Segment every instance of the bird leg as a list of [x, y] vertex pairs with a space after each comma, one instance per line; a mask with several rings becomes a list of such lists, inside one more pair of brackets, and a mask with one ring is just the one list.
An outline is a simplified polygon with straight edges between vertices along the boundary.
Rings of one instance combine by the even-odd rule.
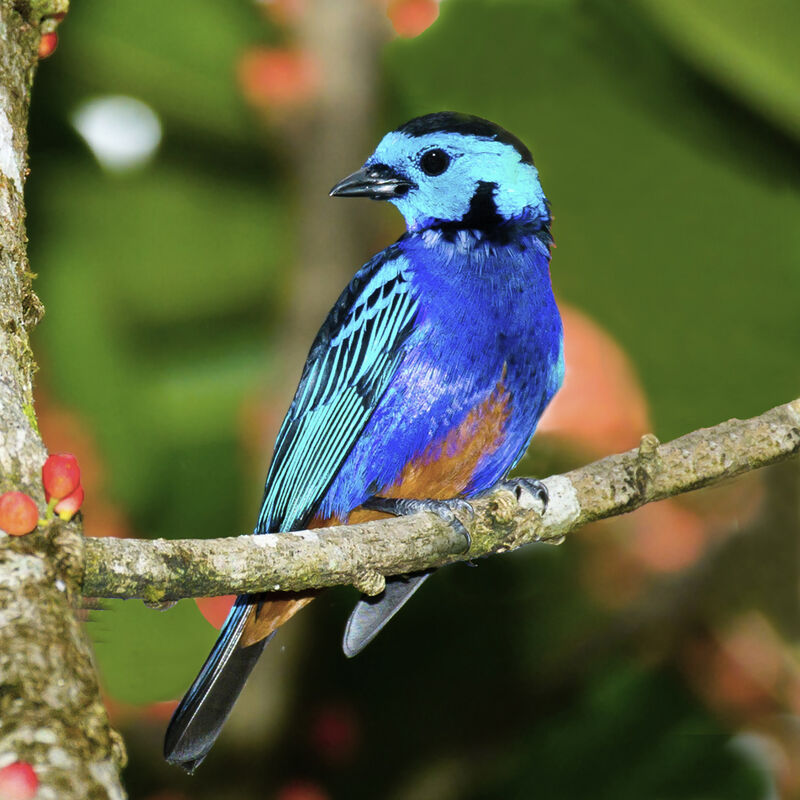
[[374, 496], [363, 502], [362, 507], [368, 509], [399, 516], [405, 516], [421, 512], [431, 512], [449, 524], [455, 532], [464, 537], [466, 544], [465, 552], [470, 548], [472, 540], [468, 530], [458, 517], [456, 511], [464, 513], [471, 519], [474, 515], [474, 511], [468, 502], [459, 498], [444, 500], [397, 498], [389, 498]]

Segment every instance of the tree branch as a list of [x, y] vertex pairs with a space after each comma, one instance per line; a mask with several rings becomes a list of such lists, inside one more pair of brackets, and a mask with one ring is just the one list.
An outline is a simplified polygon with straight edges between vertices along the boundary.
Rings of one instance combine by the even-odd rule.
[[709, 485], [800, 454], [800, 398], [749, 420], [731, 420], [708, 429], [700, 429], [663, 445], [653, 435], [644, 436], [639, 448], [545, 480], [551, 498], [545, 514], [503, 489], [473, 503], [475, 518], [467, 522], [473, 546], [465, 553], [463, 538], [432, 514], [315, 530], [257, 536], [250, 535], [214, 540], [181, 540], [89, 539], [85, 541], [84, 595], [97, 597], [140, 598], [154, 602], [190, 597], [275, 590], [292, 591], [350, 583], [370, 595], [382, 591], [384, 576], [402, 574], [510, 550], [532, 542], [560, 543], [566, 535], [587, 522], [632, 511], [641, 505]]

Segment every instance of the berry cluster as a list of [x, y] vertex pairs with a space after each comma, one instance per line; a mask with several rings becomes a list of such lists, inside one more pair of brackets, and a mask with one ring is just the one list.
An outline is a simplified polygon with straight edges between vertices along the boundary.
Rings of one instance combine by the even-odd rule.
[[[80, 481], [80, 469], [76, 458], [73, 454], [62, 453], [49, 456], [42, 468], [42, 477], [46, 499], [48, 503], [45, 519], [41, 522], [49, 522], [55, 513], [65, 521], [70, 520], [80, 508], [84, 499], [84, 491]], [[33, 531], [40, 522], [38, 509], [33, 499], [23, 492], [11, 491], [0, 495], [0, 529], [10, 535], [24, 535]]]
[[49, 456], [42, 468], [42, 477], [48, 507], [65, 520], [71, 519], [81, 506], [84, 499], [84, 491], [80, 481], [80, 469], [76, 458], [73, 454], [62, 453]]

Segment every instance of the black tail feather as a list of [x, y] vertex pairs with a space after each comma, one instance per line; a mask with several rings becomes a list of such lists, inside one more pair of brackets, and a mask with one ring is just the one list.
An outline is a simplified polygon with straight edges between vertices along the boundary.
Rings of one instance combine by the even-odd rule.
[[347, 657], [354, 657], [369, 644], [431, 574], [433, 570], [404, 577], [387, 580], [385, 592], [375, 597], [361, 597], [349, 618], [342, 643], [343, 651]]
[[238, 597], [206, 662], [174, 713], [165, 734], [164, 757], [168, 762], [181, 767], [191, 774], [209, 752], [255, 664], [274, 633], [246, 647], [240, 647], [239, 642], [246, 622], [259, 597], [244, 595]]

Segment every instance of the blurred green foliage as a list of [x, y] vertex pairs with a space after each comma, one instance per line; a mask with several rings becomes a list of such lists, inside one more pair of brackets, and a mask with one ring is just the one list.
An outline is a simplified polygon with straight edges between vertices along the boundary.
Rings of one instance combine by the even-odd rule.
[[[424, 37], [387, 48], [388, 69], [402, 117], [439, 107], [466, 109], [503, 123], [530, 144], [555, 216], [554, 284], [559, 295], [589, 312], [619, 339], [636, 364], [652, 407], [657, 434], [665, 438], [732, 416], [750, 416], [777, 402], [795, 396], [800, 385], [796, 354], [800, 336], [796, 300], [800, 293], [800, 208], [798, 145], [770, 127], [743, 98], [729, 96], [705, 74], [698, 75], [678, 61], [632, 2], [490, 3], [466, 0], [442, 5], [442, 19]], [[794, 42], [799, 25], [782, 29]], [[467, 55], [453, 64], [453, 52]], [[800, 74], [795, 48], [795, 81]]]
[[[140, 602], [114, 600], [104, 602], [102, 611], [93, 612], [90, 628], [98, 661], [102, 665], [104, 689], [113, 699], [124, 703], [145, 705], [154, 701], [172, 699], [180, 695], [185, 687], [185, 656], [196, 647], [198, 641], [213, 639], [209, 634], [209, 626], [198, 612], [196, 604], [190, 600], [181, 601], [171, 608], [156, 612]], [[120, 642], [123, 635], [129, 637], [125, 643]]]
[[[799, 394], [800, 266], [800, 7], [789, 0], [729, 3], [724, 0], [447, 0], [434, 27], [416, 39], [391, 41], [382, 54], [384, 98], [374, 137], [419, 113], [451, 107], [495, 119], [530, 143], [555, 215], [554, 284], [559, 295], [605, 325], [628, 352], [644, 385], [657, 433], [665, 438], [732, 416], [749, 416]], [[62, 27], [60, 49], [39, 71], [33, 108], [29, 199], [31, 260], [48, 313], [35, 337], [46, 391], [86, 420], [102, 453], [109, 491], [143, 536], [216, 536], [245, 530], [253, 521], [260, 479], [242, 473], [241, 407], [275, 377], [275, 344], [286, 306], [284, 276], [293, 267], [292, 198], [281, 145], [246, 106], [236, 79], [236, 61], [247, 45], [279, 41], [279, 33], [248, 2], [77, 2]], [[342, 798], [375, 797], [375, 781], [393, 791], [437, 759], [467, 756], [468, 782], [454, 797], [756, 798], [761, 780], [727, 744], [727, 736], [668, 668], [645, 669], [606, 659], [582, 665], [565, 688], [553, 687], [538, 668], [602, 620], [574, 577], [577, 547], [571, 544], [556, 556], [510, 560], [441, 575], [362, 658], [345, 663], [336, 646], [350, 596], [343, 591], [307, 615], [317, 633], [300, 659], [290, 722], [280, 747], [254, 766], [247, 752], [211, 756], [234, 764], [254, 797], [298, 771], [315, 772]], [[105, 685], [116, 699], [142, 703], [177, 695], [195, 673], [215, 636], [191, 602], [161, 616], [134, 603], [114, 603], [91, 623]], [[68, 123], [77, 102], [104, 93], [130, 94], [152, 106], [164, 127], [164, 141], [154, 162], [121, 176], [102, 171]], [[314, 707], [327, 697], [345, 697], [359, 709], [367, 743], [355, 764], [343, 771], [314, 766], [302, 732]], [[213, 781], [198, 787], [170, 773], [166, 780], [201, 797], [222, 797]], [[136, 792], [152, 791], [146, 771], [137, 767]]]
[[800, 27], [800, 6], [792, 0], [773, 0], [769, 3], [741, 2], [732, 3], [727, 0], [671, 0], [665, 3], [654, 0], [639, 0], [639, 4], [649, 15], [669, 44], [698, 67], [702, 73], [774, 123], [795, 139], [800, 138], [800, 58], [796, 44], [796, 35]]

